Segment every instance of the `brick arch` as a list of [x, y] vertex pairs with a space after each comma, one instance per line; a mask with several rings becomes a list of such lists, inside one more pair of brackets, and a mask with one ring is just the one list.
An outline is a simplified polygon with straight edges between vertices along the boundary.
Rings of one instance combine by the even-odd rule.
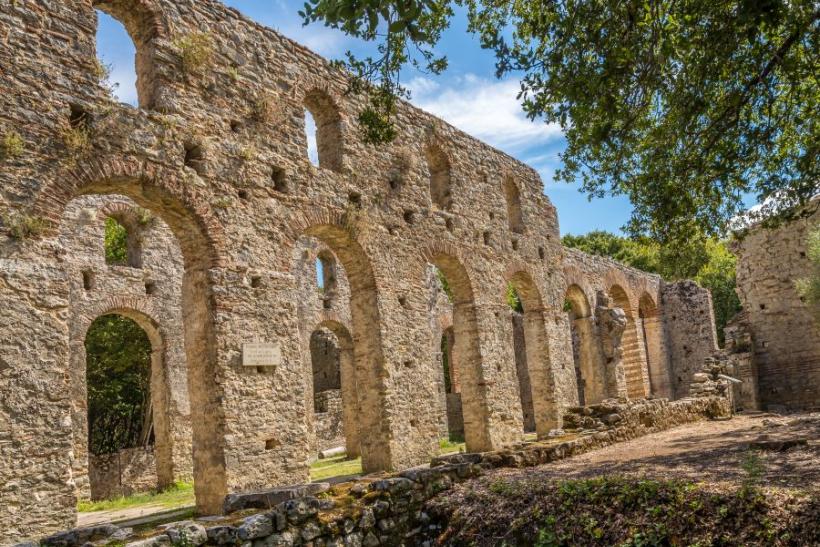
[[183, 277], [184, 346], [188, 368], [193, 430], [194, 477], [197, 506], [200, 512], [212, 514], [220, 512], [227, 489], [224, 448], [225, 420], [222, 387], [213, 382], [217, 367], [216, 338], [213, 322], [215, 303], [208, 276], [208, 269], [223, 267], [228, 261], [222, 228], [204, 196], [178, 172], [155, 163], [126, 156], [96, 158], [82, 161], [74, 168], [65, 172], [41, 189], [32, 207], [32, 211], [51, 223], [50, 231], [55, 234], [68, 202], [79, 195], [94, 194], [117, 194], [129, 197], [139, 205], [152, 211], [168, 225], [178, 242], [183, 255], [185, 271]]
[[316, 125], [316, 139], [319, 167], [338, 172], [342, 171], [344, 166], [345, 142], [343, 127], [343, 116], [339, 101], [334, 99], [332, 95], [325, 91], [325, 87], [314, 87], [306, 92], [302, 99], [302, 104], [310, 113]]
[[[623, 336], [623, 361], [627, 384], [627, 394], [631, 399], [643, 398], [649, 395], [650, 386], [649, 375], [643, 336], [640, 326], [638, 302], [628, 283], [623, 275], [618, 276], [607, 273], [607, 291], [616, 306], [623, 309], [627, 318], [627, 323]], [[621, 281], [616, 281], [619, 276]]]
[[593, 287], [588, 278], [577, 266], [568, 265], [564, 267], [563, 276], [565, 285], [563, 293], [565, 296], [570, 288], [575, 286], [584, 294], [591, 314], [597, 304], [595, 299], [596, 292]]
[[[173, 484], [179, 470], [175, 468], [175, 454], [181, 447], [176, 447], [176, 440], [171, 433], [170, 410], [168, 396], [167, 369], [169, 365], [166, 352], [169, 336], [166, 330], [157, 319], [156, 310], [150, 299], [143, 297], [116, 295], [105, 298], [94, 305], [77, 313], [71, 326], [71, 375], [74, 410], [72, 416], [74, 430], [75, 470], [79, 476], [90, 474], [86, 393], [87, 395], [87, 358], [85, 344], [89, 329], [94, 322], [104, 316], [118, 315], [136, 323], [146, 335], [151, 345], [150, 382], [149, 393], [153, 409], [155, 470], [157, 477], [156, 487], [161, 489]], [[93, 494], [93, 490], [85, 490], [86, 495]]]
[[352, 330], [354, 334], [353, 356], [359, 413], [357, 417], [363, 468], [366, 473], [390, 469], [393, 458], [391, 439], [391, 415], [387, 407], [386, 380], [389, 376], [389, 370], [382, 346], [380, 313], [377, 284], [370, 258], [358, 240], [354, 230], [346, 224], [344, 213], [328, 209], [307, 212], [292, 224], [289, 241], [291, 246], [302, 236], [315, 237], [336, 256], [347, 277], [350, 288], [350, 307]]
[[[638, 301], [632, 289], [631, 283], [621, 271], [613, 268], [607, 271], [604, 277], [604, 285], [608, 294], [617, 301], [617, 306], [623, 308], [627, 316], [636, 316], [638, 308]], [[616, 286], [622, 291], [624, 297], [618, 298], [613, 295], [613, 290], [617, 292]]]
[[427, 265], [432, 264], [440, 270], [446, 278], [453, 294], [453, 330], [455, 341], [451, 351], [452, 361], [451, 366], [458, 370], [457, 375], [460, 380], [465, 439], [468, 451], [485, 451], [493, 448], [489, 427], [488, 388], [483, 369], [483, 358], [481, 354], [479, 330], [472, 283], [459, 248], [447, 241], [430, 241], [421, 247], [418, 257], [410, 273], [417, 279], [423, 279], [426, 274]]
[[322, 317], [311, 333], [323, 328], [332, 332], [335, 336], [339, 345], [339, 359], [340, 387], [342, 402], [342, 423], [345, 440], [346, 454], [348, 458], [355, 458], [361, 456], [361, 435], [358, 419], [361, 413], [360, 395], [356, 380], [355, 359], [355, 342], [350, 326], [337, 317], [333, 318], [328, 314]]
[[[519, 370], [519, 386], [522, 391], [522, 404], [526, 400], [523, 391], [529, 389], [531, 394], [532, 408], [536, 431], [539, 437], [546, 437], [551, 429], [558, 427], [559, 418], [554, 396], [556, 383], [550, 362], [549, 343], [544, 317], [544, 306], [540, 291], [528, 268], [523, 263], [515, 262], [506, 268], [505, 277], [506, 283], [512, 284], [521, 299], [524, 314], [523, 316], [524, 350], [526, 357], [526, 370]], [[526, 378], [522, 377], [526, 372]]]
[[453, 203], [453, 167], [454, 163], [452, 155], [439, 137], [434, 134], [425, 142], [423, 149], [428, 170], [429, 182], [429, 192], [432, 205], [441, 210], [448, 211], [452, 209]]
[[72, 326], [76, 335], [76, 340], [84, 340], [91, 324], [98, 318], [105, 315], [118, 314], [133, 320], [148, 334], [154, 348], [156, 350], [162, 347], [167, 336], [166, 330], [156, 318], [157, 316], [153, 301], [150, 297], [116, 295], [108, 297], [89, 309], [85, 309], [76, 316], [79, 321]]
[[518, 293], [525, 311], [544, 311], [544, 305], [540, 290], [528, 267], [519, 261], [517, 261], [508, 266], [505, 272], [505, 281], [512, 284]]
[[49, 221], [52, 233], [56, 230], [66, 206], [71, 199], [83, 194], [122, 194], [132, 199], [139, 205], [153, 211], [167, 223], [180, 243], [187, 266], [194, 261], [205, 261], [200, 265], [205, 268], [224, 266], [227, 261], [225, 254], [226, 247], [223, 229], [206, 198], [192, 185], [186, 182], [185, 175], [156, 164], [131, 157], [103, 157], [82, 162], [41, 189], [32, 209], [36, 215]]
[[454, 298], [454, 305], [474, 302], [473, 286], [463, 257], [459, 247], [448, 241], [433, 241], [424, 245], [421, 249], [419, 255], [420, 260], [416, 261], [416, 267], [413, 275], [419, 278], [423, 277], [427, 264], [432, 264], [441, 270], [449, 282]]

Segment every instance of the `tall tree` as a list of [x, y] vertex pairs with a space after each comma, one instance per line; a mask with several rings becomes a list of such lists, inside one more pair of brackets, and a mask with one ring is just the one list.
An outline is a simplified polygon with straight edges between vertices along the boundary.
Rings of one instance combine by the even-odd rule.
[[741, 210], [743, 197], [751, 193], [766, 204], [760, 215], [781, 219], [818, 191], [820, 144], [820, 88], [820, 7], [816, 0], [392, 0], [308, 0], [301, 13], [306, 23], [319, 20], [352, 36], [379, 43], [377, 56], [358, 59], [348, 53], [346, 65], [355, 75], [353, 88], [370, 94], [370, 104], [358, 117], [366, 139], [377, 143], [392, 140], [395, 97], [408, 95], [400, 80], [401, 69], [410, 64], [437, 74], [447, 68], [447, 59], [434, 51], [454, 14], [453, 6], [466, 7], [469, 28], [496, 57], [496, 75], [522, 74], [520, 97], [528, 117], [561, 124], [568, 144], [557, 180], [580, 183], [589, 196], [627, 195], [635, 207], [628, 228], [631, 233], [649, 235], [661, 242], [684, 242], [693, 234], [722, 235], [728, 221]]

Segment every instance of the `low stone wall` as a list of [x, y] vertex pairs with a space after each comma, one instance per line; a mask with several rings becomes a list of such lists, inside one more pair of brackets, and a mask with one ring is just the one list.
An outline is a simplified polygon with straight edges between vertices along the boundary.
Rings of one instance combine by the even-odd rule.
[[156, 471], [156, 461], [153, 446], [125, 449], [113, 454], [97, 455], [89, 454], [89, 474], [91, 497], [93, 501], [115, 498], [141, 492], [146, 492], [157, 488], [158, 478]]
[[315, 404], [316, 452], [345, 445], [345, 441], [342, 410], [341, 389], [323, 391], [315, 394], [314, 398]]
[[[388, 478], [366, 478], [332, 487], [326, 484], [311, 490], [315, 495], [286, 500], [257, 514], [237, 516], [209, 522], [207, 529], [202, 523], [187, 521], [169, 526], [150, 537], [126, 544], [132, 547], [142, 547], [175, 544], [198, 545], [265, 545], [421, 545], [433, 540], [441, 533], [440, 524], [432, 522], [425, 509], [426, 502], [455, 483], [466, 481], [494, 468], [536, 466], [686, 423], [730, 415], [729, 399], [722, 397], [703, 397], [670, 402], [664, 399], [627, 402], [607, 401], [588, 410], [573, 408], [569, 415], [595, 419], [595, 431], [587, 430], [571, 441], [552, 440], [519, 444], [504, 450], [481, 453], [455, 454], [435, 458], [429, 467], [410, 469]], [[68, 547], [111, 538], [129, 539], [127, 531], [105, 525], [51, 536], [41, 541], [39, 545]], [[275, 495], [266, 497], [263, 493], [247, 494], [248, 501], [275, 500]], [[240, 495], [233, 495], [232, 506], [249, 507], [237, 499]], [[605, 417], [619, 415], [617, 421]]]

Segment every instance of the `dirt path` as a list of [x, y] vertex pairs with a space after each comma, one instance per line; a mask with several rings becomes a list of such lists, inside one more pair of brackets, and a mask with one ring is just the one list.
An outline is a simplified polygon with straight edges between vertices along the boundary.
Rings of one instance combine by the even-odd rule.
[[[498, 470], [494, 472], [505, 476], [525, 478], [576, 478], [618, 474], [668, 479], [673, 478], [717, 484], [739, 484], [748, 476], [743, 464], [753, 452], [762, 466], [761, 485], [800, 489], [820, 488], [820, 413], [781, 416], [766, 414], [738, 415], [730, 420], [701, 422], [690, 424], [608, 447], [572, 458], [526, 470]], [[807, 446], [794, 448], [784, 451], [750, 451], [749, 444], [759, 439], [773, 440], [807, 438]]]

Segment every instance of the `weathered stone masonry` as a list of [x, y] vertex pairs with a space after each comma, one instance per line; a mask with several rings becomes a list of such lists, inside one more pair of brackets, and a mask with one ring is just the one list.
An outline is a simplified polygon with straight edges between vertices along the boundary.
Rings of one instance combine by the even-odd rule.
[[[163, 327], [182, 330], [188, 393], [172, 397], [189, 401], [194, 475], [199, 511], [218, 512], [227, 492], [308, 480], [308, 462], [314, 453], [310, 364], [305, 344], [316, 325], [345, 326], [349, 359], [340, 374], [344, 406], [356, 412], [357, 437], [365, 471], [408, 468], [436, 454], [442, 425], [440, 333], [431, 332], [430, 264], [444, 272], [452, 290], [452, 359], [457, 372], [468, 450], [493, 450], [522, 439], [523, 424], [506, 287], [511, 282], [520, 295], [535, 428], [541, 436], [560, 425], [562, 409], [579, 401], [568, 317], [563, 306], [571, 285], [580, 286], [587, 302], [578, 306], [589, 332], [606, 331], [586, 347], [592, 378], [602, 378], [599, 396], [645, 396], [653, 391], [653, 354], [658, 358], [657, 392], [669, 394], [662, 362], [673, 371], [681, 359], [662, 340], [674, 326], [661, 296], [662, 281], [608, 262], [565, 252], [560, 245], [557, 218], [535, 171], [408, 104], [397, 111], [398, 138], [392, 146], [372, 147], [360, 141], [354, 121], [363, 99], [345, 94], [346, 76], [306, 49], [210, 0], [0, 0], [0, 133], [17, 133], [24, 142], [22, 154], [3, 157], [0, 172], [0, 210], [6, 235], [17, 222], [46, 228], [40, 237], [3, 237], [0, 249], [0, 525], [14, 538], [72, 526], [74, 521], [76, 450], [72, 294], [79, 282], [72, 255], [59, 236], [72, 200], [88, 194], [118, 194], [151, 211], [175, 236], [183, 260], [179, 322]], [[113, 103], [99, 83], [95, 50], [96, 6], [123, 22], [136, 44], [141, 110]], [[300, 270], [308, 237], [336, 258], [350, 290], [343, 309], [304, 309]], [[257, 341], [279, 342], [283, 361], [276, 367], [242, 367], [242, 344]], [[320, 168], [308, 162], [303, 109], [309, 108], [318, 122]], [[185, 44], [203, 32], [214, 54], [197, 59]], [[656, 342], [643, 344], [642, 328], [653, 318]], [[655, 308], [640, 305], [645, 286]]]
[[808, 252], [808, 234], [820, 224], [820, 200], [815, 199], [805, 208], [803, 217], [773, 229], [760, 226], [753, 227], [734, 242], [732, 250], [738, 256], [737, 273], [737, 289], [744, 311], [733, 320], [727, 331], [728, 360], [735, 363], [735, 371], [747, 384], [738, 395], [746, 408], [759, 408], [774, 411], [820, 409], [820, 326], [807, 303], [803, 302], [795, 287], [796, 280], [813, 275]]

